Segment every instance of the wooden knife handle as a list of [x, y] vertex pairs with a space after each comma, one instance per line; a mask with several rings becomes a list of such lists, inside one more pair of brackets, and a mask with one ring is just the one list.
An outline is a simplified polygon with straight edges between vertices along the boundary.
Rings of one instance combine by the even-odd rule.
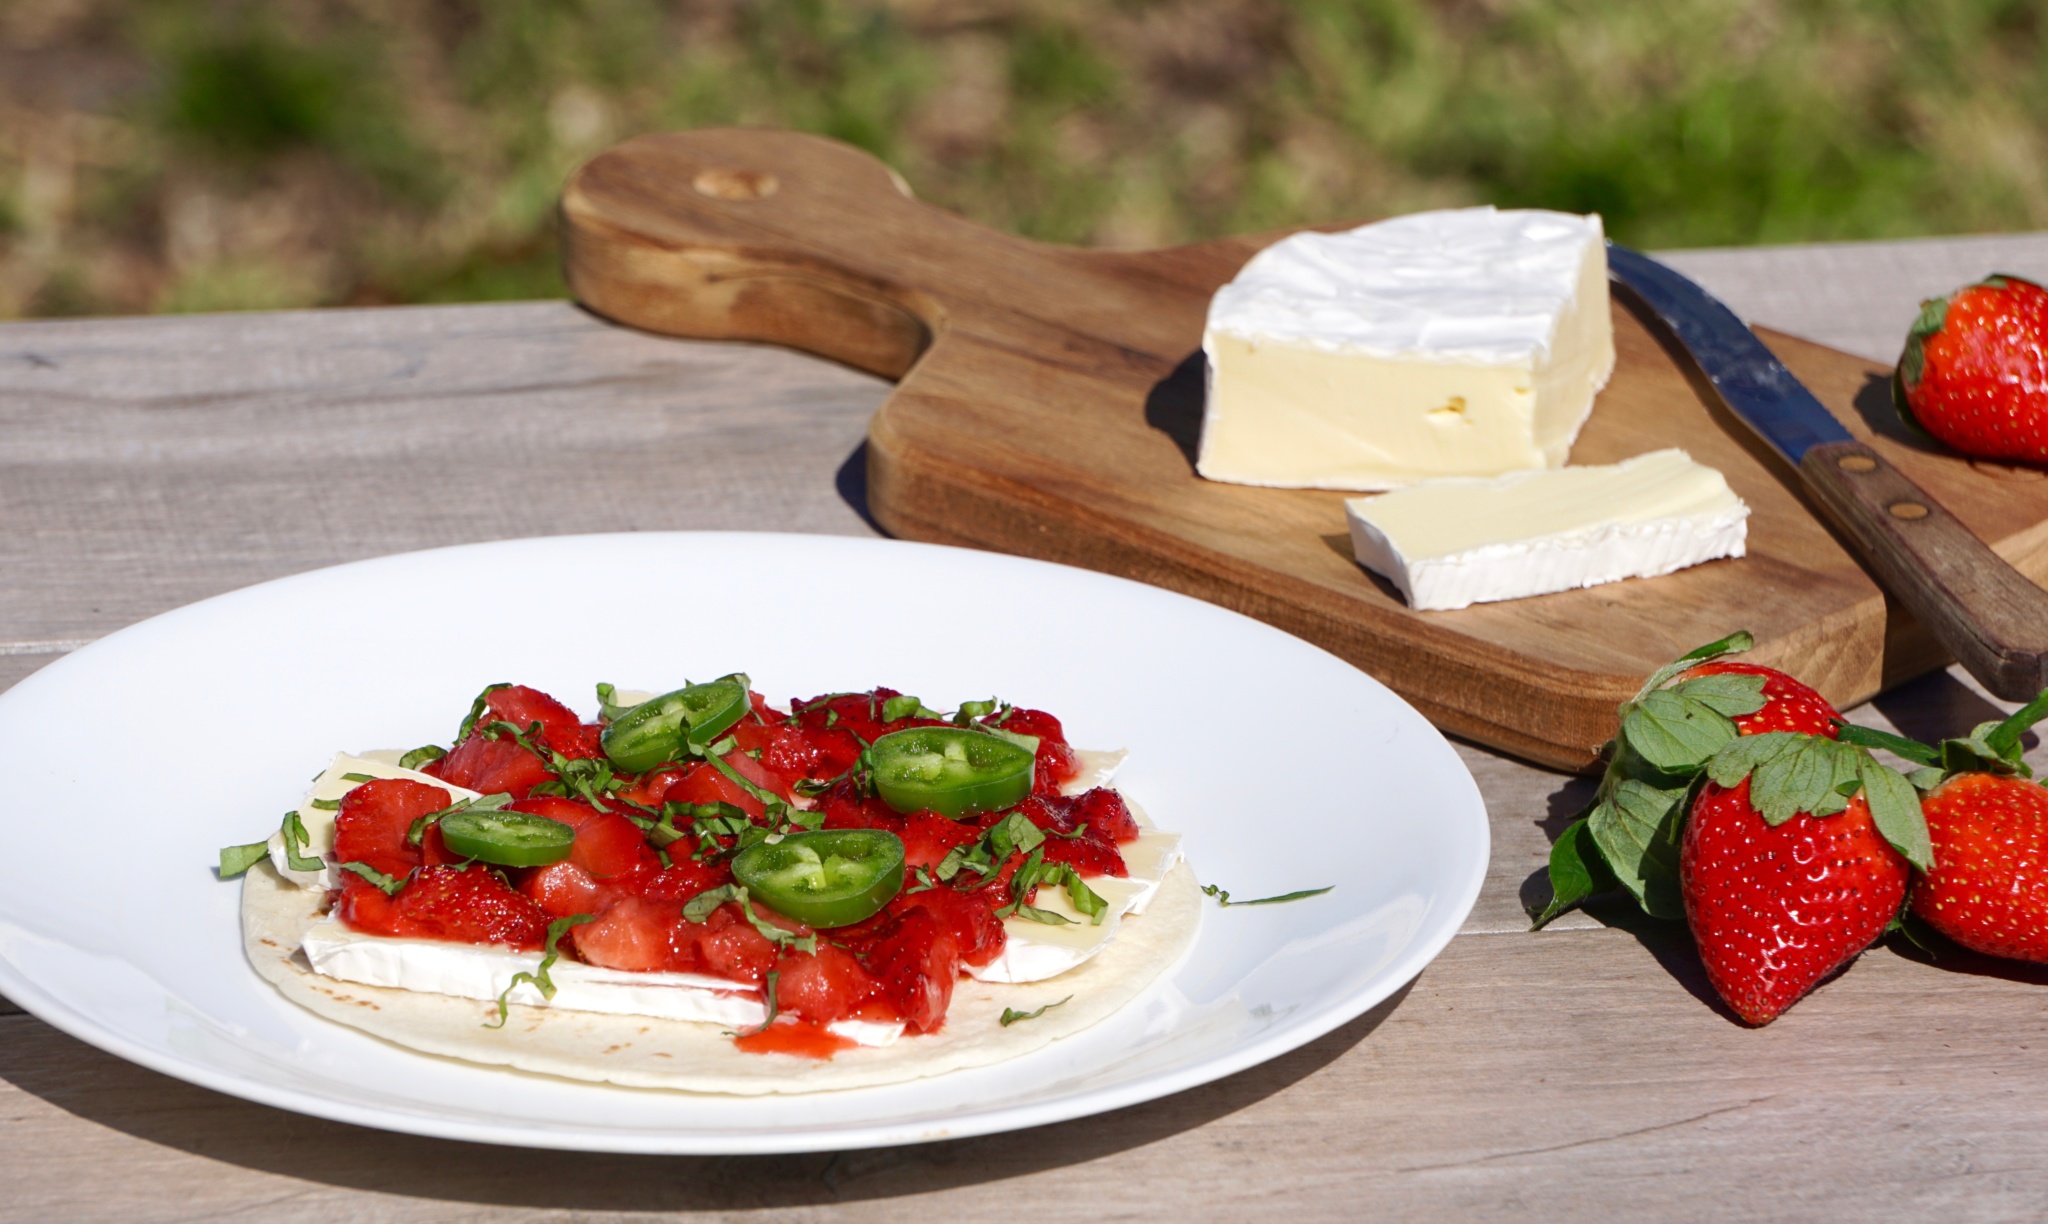
[[1808, 486], [1834, 522], [1856, 540], [1883, 587], [1899, 599], [1974, 676], [1996, 695], [2010, 701], [2028, 701], [2048, 686], [2048, 593], [2018, 572], [1942, 506], [1868, 446], [1858, 442], [1834, 442], [1811, 447], [1798, 465]]

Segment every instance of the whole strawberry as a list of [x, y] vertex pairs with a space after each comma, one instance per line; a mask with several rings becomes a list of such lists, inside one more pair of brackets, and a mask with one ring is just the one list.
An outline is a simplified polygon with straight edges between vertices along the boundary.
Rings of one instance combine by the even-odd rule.
[[1996, 275], [1924, 304], [1900, 358], [1894, 389], [1899, 408], [1911, 421], [1956, 450], [1978, 457], [2048, 462], [2048, 289], [2010, 275]]
[[1707, 781], [1694, 801], [1683, 835], [1679, 868], [1685, 913], [1711, 985], [1739, 1016], [1752, 1025], [1766, 1024], [1881, 937], [1904, 903], [1910, 872], [1906, 859], [1878, 832], [1865, 797], [1859, 793], [1836, 815], [1794, 814], [1773, 827], [1751, 803], [1751, 781], [1747, 776], [1731, 788]]
[[1934, 866], [1923, 874], [1913, 890], [1912, 912], [1956, 943], [1987, 955], [2048, 963], [2048, 789], [2026, 776], [2030, 771], [2020, 757], [2020, 733], [2048, 711], [2046, 694], [2004, 722], [1979, 727], [1969, 740], [1950, 741], [1942, 749], [1945, 776], [1922, 800], [1935, 856]]
[[1725, 658], [1754, 644], [1749, 633], [1739, 633], [1694, 650], [1650, 676], [1636, 695], [1619, 708], [1618, 729], [1600, 788], [1582, 820], [1569, 827], [1553, 848], [1551, 870], [1552, 900], [1535, 920], [1538, 927], [1590, 896], [1620, 884], [1651, 917], [1683, 918], [1678, 872], [1678, 836], [1691, 786], [1708, 762], [1730, 742], [1751, 735], [1785, 731], [1832, 738], [1840, 717], [1820, 694], [1780, 670]]

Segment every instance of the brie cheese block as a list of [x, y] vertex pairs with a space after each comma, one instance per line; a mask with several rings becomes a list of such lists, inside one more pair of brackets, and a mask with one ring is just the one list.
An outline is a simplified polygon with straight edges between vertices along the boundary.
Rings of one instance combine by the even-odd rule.
[[1615, 360], [1608, 300], [1605, 247], [1600, 218], [1536, 210], [1501, 211], [1485, 207], [1414, 214], [1335, 234], [1299, 233], [1260, 251], [1212, 300], [1204, 336], [1208, 383], [1197, 470], [1210, 480], [1265, 486], [1382, 491], [1440, 475], [1482, 476], [1561, 466]]
[[1748, 510], [1718, 471], [1695, 462], [1682, 450], [1666, 449], [1614, 464], [1515, 473], [1492, 479], [1440, 479], [1345, 504], [1357, 561], [1393, 582], [1416, 610], [1440, 610], [1664, 574], [1716, 558], [1744, 556]]

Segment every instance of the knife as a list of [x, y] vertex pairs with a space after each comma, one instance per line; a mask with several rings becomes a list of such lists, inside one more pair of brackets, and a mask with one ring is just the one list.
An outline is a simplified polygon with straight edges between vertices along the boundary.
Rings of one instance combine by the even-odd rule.
[[1821, 511], [1856, 546], [1873, 574], [1989, 691], [2008, 701], [2028, 701], [2048, 687], [2048, 593], [2019, 573], [1935, 500], [1869, 446], [1853, 437], [1726, 306], [1682, 274], [1633, 250], [1609, 243], [1609, 274], [1655, 314], [1690, 354], [1730, 412], [1790, 464]]

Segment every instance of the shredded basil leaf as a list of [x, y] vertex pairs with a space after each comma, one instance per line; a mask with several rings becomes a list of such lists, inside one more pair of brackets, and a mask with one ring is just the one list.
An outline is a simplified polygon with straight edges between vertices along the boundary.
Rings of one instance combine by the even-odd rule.
[[399, 767], [408, 770], [417, 770], [420, 766], [447, 757], [447, 751], [437, 745], [429, 744], [414, 749], [404, 754], [399, 761]]
[[390, 876], [359, 860], [338, 864], [340, 870], [352, 872], [377, 887], [388, 896], [396, 894], [403, 887], [404, 881]]
[[324, 811], [337, 811], [341, 805], [338, 800], [330, 800], [316, 799], [309, 802], [309, 806]]
[[365, 783], [376, 780], [375, 776], [357, 772], [349, 772], [341, 775], [342, 780], [357, 784]]
[[754, 911], [747, 889], [742, 885], [730, 883], [698, 894], [684, 905], [683, 915], [689, 922], [702, 923], [719, 906], [729, 901], [737, 903], [742, 913], [760, 934], [779, 947], [786, 946], [805, 953], [814, 953], [816, 949], [816, 934], [801, 936], [761, 919]]
[[1019, 1022], [1038, 1018], [1048, 1011], [1069, 1001], [1074, 996], [1070, 995], [1060, 1000], [1046, 1004], [1032, 1011], [1026, 1012], [1006, 1007], [999, 1019], [999, 1024], [1005, 1028]]
[[585, 913], [560, 918], [550, 923], [544, 949], [545, 954], [535, 972], [522, 972], [515, 974], [497, 1000], [498, 1015], [496, 1024], [486, 1022], [484, 1028], [503, 1028], [509, 1017], [509, 996], [523, 981], [535, 985], [545, 999], [551, 1000], [557, 991], [548, 972], [559, 958], [558, 941], [573, 927], [592, 921], [596, 915]]
[[218, 878], [226, 879], [241, 875], [257, 863], [268, 857], [268, 840], [222, 848], [219, 854]]
[[1332, 891], [1334, 886], [1299, 891], [1268, 897], [1250, 900], [1232, 901], [1228, 892], [1214, 885], [1206, 885], [1201, 888], [1204, 893], [1217, 899], [1220, 907], [1265, 905], [1289, 902], [1318, 896]]
[[477, 695], [467, 716], [463, 719], [453, 742], [458, 745], [468, 737], [478, 721], [487, 709], [489, 695], [498, 690], [511, 687], [510, 682], [502, 682], [488, 685]]
[[326, 865], [321, 858], [304, 854], [310, 839], [298, 812], [294, 810], [286, 813], [281, 826], [282, 839], [288, 866], [295, 871], [314, 872], [323, 870]]
[[775, 1022], [779, 1013], [778, 990], [779, 971], [772, 970], [767, 973], [764, 984], [765, 1019], [759, 1027], [745, 1033], [729, 1032], [729, 1036], [751, 1036], [766, 1032]]

